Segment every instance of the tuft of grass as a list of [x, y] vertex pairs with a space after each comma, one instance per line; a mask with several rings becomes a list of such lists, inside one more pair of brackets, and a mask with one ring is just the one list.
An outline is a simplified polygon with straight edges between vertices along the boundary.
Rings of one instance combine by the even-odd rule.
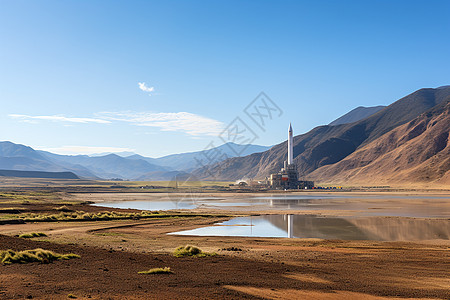
[[19, 235], [19, 238], [30, 238], [48, 236], [44, 233], [40, 232], [35, 233], [37, 232], [33, 232], [31, 233], [27, 233]]
[[68, 207], [65, 205], [62, 206], [55, 209], [56, 210], [64, 212], [71, 212], [72, 210]]
[[187, 246], [180, 246], [175, 249], [174, 253], [173, 253], [175, 257], [193, 256], [196, 257], [203, 257], [217, 255], [214, 253], [210, 253], [204, 252], [200, 249], [197, 247], [189, 245], [185, 245]]
[[0, 250], [0, 263], [5, 264], [22, 263], [20, 264], [35, 262], [45, 263], [49, 263], [55, 260], [65, 260], [77, 258], [80, 258], [80, 256], [72, 253], [66, 254], [59, 254], [49, 250], [46, 250], [39, 248], [33, 250], [15, 251], [10, 249], [8, 250]]
[[76, 295], [72, 294], [68, 294], [68, 296], [67, 297], [72, 299], [76, 299], [78, 297]]
[[171, 267], [166, 267], [162, 268], [153, 268], [146, 271], [141, 271], [137, 273], [139, 274], [169, 274], [173, 273], [170, 268]]

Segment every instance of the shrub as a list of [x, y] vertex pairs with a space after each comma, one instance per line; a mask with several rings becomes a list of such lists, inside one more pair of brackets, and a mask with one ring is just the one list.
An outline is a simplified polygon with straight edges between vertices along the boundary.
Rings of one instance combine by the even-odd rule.
[[185, 246], [180, 246], [175, 249], [174, 254], [177, 257], [188, 256], [192, 256], [200, 254], [202, 251], [198, 248], [194, 246], [187, 245]]
[[38, 262], [45, 263], [49, 263], [55, 260], [66, 260], [76, 258], [80, 258], [80, 256], [72, 253], [66, 254], [59, 254], [52, 251], [38, 248], [38, 249], [31, 250], [17, 251], [17, 252], [10, 249], [8, 250], [4, 250], [0, 251], [0, 260], [2, 264], [25, 263]]
[[27, 233], [19, 235], [19, 238], [30, 238], [39, 237], [48, 236], [44, 233], [40, 232], [36, 233], [35, 232], [31, 233]]
[[173, 273], [170, 268], [171, 267], [166, 267], [162, 268], [153, 268], [146, 271], [141, 271], [137, 273], [139, 274], [169, 274]]
[[174, 252], [174, 256], [179, 257], [188, 256], [203, 257], [208, 256], [212, 256], [216, 254], [214, 253], [210, 253], [204, 252], [200, 249], [197, 247], [189, 245], [185, 245], [187, 246], [180, 246], [176, 248]]

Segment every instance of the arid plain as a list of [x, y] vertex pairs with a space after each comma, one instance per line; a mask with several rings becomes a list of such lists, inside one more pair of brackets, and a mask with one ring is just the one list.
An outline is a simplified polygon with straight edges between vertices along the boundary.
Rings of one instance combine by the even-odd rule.
[[[449, 191], [443, 190], [418, 191], [397, 189], [380, 191], [370, 190], [289, 193], [288, 196], [341, 196], [335, 199], [344, 209], [320, 208], [313, 210], [276, 208], [266, 209], [257, 206], [239, 206], [243, 197], [267, 197], [274, 193], [197, 191], [147, 192], [134, 188], [110, 188], [102, 183], [87, 189], [87, 193], [80, 193], [80, 186], [65, 182], [51, 183], [48, 187], [35, 182], [13, 190], [4, 183], [0, 204], [2, 222], [7, 224], [0, 226], [0, 248], [18, 250], [41, 248], [61, 253], [74, 253], [80, 255], [79, 259], [55, 261], [48, 264], [39, 263], [0, 265], [0, 299], [66, 299], [70, 297], [98, 299], [141, 299], [145, 298], [198, 299], [224, 298], [275, 299], [307, 298], [312, 299], [389, 299], [393, 298], [450, 299], [450, 264], [449, 219], [447, 214], [450, 208]], [[436, 238], [424, 240], [408, 240], [408, 235], [395, 241], [375, 240], [355, 240], [312, 238], [277, 238], [250, 236], [213, 236], [167, 235], [174, 232], [208, 226], [237, 217], [288, 214], [309, 216], [352, 217], [366, 215], [370, 217], [392, 219], [397, 224], [399, 220], [420, 220], [442, 228]], [[202, 204], [190, 209], [176, 209], [142, 214], [141, 210], [101, 207], [103, 203], [143, 200], [148, 203], [166, 201], [179, 204], [180, 197], [200, 199]], [[204, 257], [175, 257], [172, 252], [181, 245], [193, 245], [212, 255]], [[84, 220], [41, 220], [38, 216], [84, 214]], [[137, 272], [159, 267], [171, 267], [172, 274], [141, 275]], [[236, 205], [216, 207], [205, 205], [211, 198], [231, 202], [236, 201]], [[25, 239], [17, 235], [41, 231], [47, 236]], [[418, 213], [416, 217], [397, 216], [401, 207], [407, 207], [410, 214]], [[421, 217], [423, 210], [435, 217]], [[25, 220], [24, 224], [10, 224], [19, 219]], [[287, 193], [275, 193], [278, 197]], [[102, 219], [106, 211], [109, 217]]]

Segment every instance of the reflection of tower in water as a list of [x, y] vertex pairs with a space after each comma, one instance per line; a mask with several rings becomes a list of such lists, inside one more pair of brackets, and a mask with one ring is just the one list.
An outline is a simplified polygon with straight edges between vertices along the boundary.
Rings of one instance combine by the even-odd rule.
[[294, 237], [293, 228], [294, 228], [293, 225], [293, 215], [289, 214], [288, 213], [287, 217], [288, 237], [288, 238], [292, 238]]
[[292, 238], [294, 237], [293, 228], [294, 228], [293, 223], [294, 219], [292, 214], [286, 214], [288, 215], [283, 215], [283, 219], [287, 224], [287, 236], [288, 238]]

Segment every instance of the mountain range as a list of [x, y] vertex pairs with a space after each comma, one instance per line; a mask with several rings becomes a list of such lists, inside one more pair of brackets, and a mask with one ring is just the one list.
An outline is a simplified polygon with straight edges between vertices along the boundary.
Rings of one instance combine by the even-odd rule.
[[[450, 183], [448, 179], [449, 175], [448, 134], [450, 127], [450, 122], [447, 116], [450, 97], [450, 86], [446, 86], [435, 89], [429, 88], [421, 89], [362, 119], [350, 123], [319, 126], [304, 134], [294, 136], [294, 161], [301, 177], [305, 179], [313, 179], [320, 182], [361, 183], [410, 182], [434, 182], [444, 184]], [[283, 142], [264, 152], [228, 159], [207, 168], [216, 180], [235, 180], [243, 178], [263, 178], [274, 172], [279, 171], [287, 157], [287, 142]], [[205, 168], [194, 171], [196, 176], [207, 179]]]
[[[142, 159], [150, 163], [166, 167], [167, 168], [175, 170], [188, 172], [198, 168], [203, 164], [207, 165], [221, 161], [227, 158], [236, 157], [238, 152], [242, 156], [250, 155], [254, 153], [263, 152], [271, 148], [268, 146], [264, 146], [248, 144], [249, 145], [242, 145], [230, 142], [220, 146], [205, 150], [178, 154], [174, 154], [158, 158], [148, 158], [137, 154], [129, 156], [126, 158], [138, 159]], [[216, 154], [220, 153], [220, 155]]]
[[[254, 145], [240, 145], [232, 143], [225, 144], [215, 148], [201, 151], [171, 155], [159, 158], [150, 158], [135, 154], [125, 157], [113, 154], [91, 156], [85, 155], [61, 155], [34, 149], [30, 147], [6, 141], [0, 143], [0, 169], [14, 171], [32, 171], [36, 173], [3, 172], [0, 176], [7, 176], [3, 174], [14, 174], [22, 176], [53, 176], [49, 174], [45, 175], [41, 172], [60, 172], [74, 179], [72, 175], [67, 175], [67, 171], [81, 178], [94, 179], [112, 179], [110, 178], [137, 180], [169, 180], [176, 176], [185, 176], [198, 165], [198, 160], [207, 165], [206, 157], [210, 157], [212, 153], [218, 151], [224, 155], [216, 158], [208, 163], [216, 162], [237, 155], [230, 149], [238, 149], [246, 154], [267, 150], [270, 147]], [[58, 177], [62, 174], [53, 174]]]
[[[450, 185], [450, 147], [449, 142], [450, 120], [450, 85], [437, 88], [427, 88], [421, 89], [394, 102], [390, 106], [358, 107], [327, 125], [319, 126], [306, 133], [294, 137], [294, 161], [302, 179], [313, 180], [323, 183], [346, 184], [377, 184], [388, 185], [392, 183], [434, 183], [442, 185]], [[55, 172], [69, 176], [76, 176], [89, 179], [106, 179], [115, 178], [135, 180], [170, 180], [176, 176], [187, 177], [191, 174], [196, 178], [206, 180], [236, 180], [244, 178], [262, 179], [272, 173], [279, 171], [287, 157], [287, 141], [271, 147], [252, 145], [225, 144], [216, 148], [187, 153], [175, 154], [159, 158], [151, 158], [129, 153], [100, 155], [96, 156], [78, 155], [60, 155], [9, 142], [0, 142], [0, 170]], [[234, 153], [244, 153], [240, 157]], [[8, 172], [2, 174], [20, 174]]]

